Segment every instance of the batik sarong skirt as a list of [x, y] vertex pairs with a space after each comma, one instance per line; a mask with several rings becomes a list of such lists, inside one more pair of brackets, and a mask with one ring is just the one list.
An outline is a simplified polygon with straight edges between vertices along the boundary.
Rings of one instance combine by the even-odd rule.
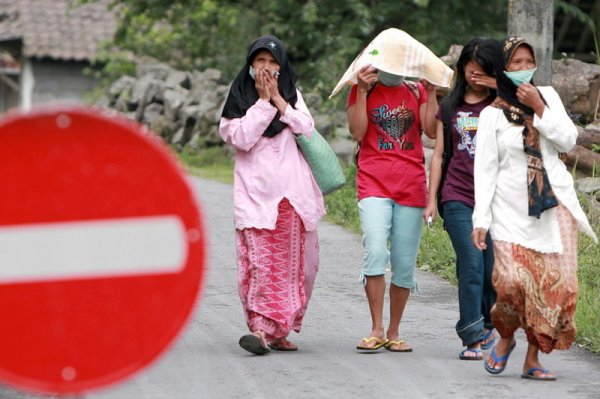
[[268, 339], [285, 338], [292, 330], [299, 332], [313, 287], [319, 262], [319, 250], [317, 232], [306, 232], [302, 221], [286, 198], [279, 203], [277, 224], [274, 230], [248, 228], [236, 231], [238, 270], [238, 291], [243, 306], [249, 331], [263, 330]]
[[497, 295], [496, 303], [491, 313], [493, 323], [502, 337], [508, 338], [520, 327], [525, 330], [529, 342], [536, 345], [543, 353], [548, 353], [555, 349], [568, 349], [575, 340], [576, 328], [574, 318], [576, 307], [578, 290], [577, 277], [577, 228], [576, 221], [564, 206], [559, 205], [557, 212], [564, 253], [543, 253], [518, 245], [502, 241], [494, 241], [495, 262], [492, 279]]

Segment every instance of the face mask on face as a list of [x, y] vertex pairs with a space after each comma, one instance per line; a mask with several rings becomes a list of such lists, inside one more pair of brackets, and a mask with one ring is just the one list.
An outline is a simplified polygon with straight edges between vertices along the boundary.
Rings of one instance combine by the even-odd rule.
[[[249, 74], [254, 81], [255, 79], [255, 71], [253, 67], [251, 65], [249, 68]], [[271, 71], [272, 76], [277, 79], [279, 77], [280, 73], [276, 71]]]
[[405, 77], [389, 73], [379, 70], [378, 73], [378, 78], [380, 83], [385, 86], [397, 86], [401, 84], [403, 82], [404, 78]]
[[531, 82], [533, 76], [537, 68], [528, 70], [516, 71], [508, 72], [510, 71], [502, 71], [513, 83], [517, 87], [522, 84]]

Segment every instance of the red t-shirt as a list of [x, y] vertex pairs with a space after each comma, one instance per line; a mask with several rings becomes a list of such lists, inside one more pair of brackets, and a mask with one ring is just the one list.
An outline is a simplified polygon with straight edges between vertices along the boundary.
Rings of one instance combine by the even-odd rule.
[[[418, 207], [425, 207], [427, 202], [426, 177], [421, 136], [420, 105], [427, 102], [427, 93], [422, 85], [418, 84], [419, 100], [406, 84], [390, 87], [377, 84], [367, 97], [367, 105], [368, 125], [366, 134], [360, 144], [360, 150], [358, 158], [357, 185], [358, 200], [369, 197], [390, 198], [400, 205]], [[357, 85], [351, 89], [346, 106], [352, 106], [356, 101]]]

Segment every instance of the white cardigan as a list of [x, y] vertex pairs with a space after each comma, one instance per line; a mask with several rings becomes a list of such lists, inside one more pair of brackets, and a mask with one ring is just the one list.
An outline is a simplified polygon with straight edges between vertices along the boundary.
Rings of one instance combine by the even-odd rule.
[[[501, 109], [488, 106], [481, 112], [476, 139], [476, 151], [474, 169], [475, 195], [475, 206], [473, 214], [473, 227], [488, 229], [493, 239], [513, 243], [545, 253], [556, 252], [562, 253], [562, 248], [555, 208], [544, 211], [539, 219], [528, 216], [527, 175], [526, 156], [523, 149], [522, 126], [508, 122]], [[597, 238], [588, 221], [579, 203], [574, 187], [573, 179], [563, 162], [559, 158], [559, 152], [567, 152], [575, 145], [578, 131], [568, 116], [557, 92], [551, 87], [537, 87], [547, 103], [541, 119], [535, 114], [533, 122], [540, 135], [540, 147], [550, 183], [557, 198], [570, 212], [576, 220], [580, 230], [591, 237], [597, 242]]]

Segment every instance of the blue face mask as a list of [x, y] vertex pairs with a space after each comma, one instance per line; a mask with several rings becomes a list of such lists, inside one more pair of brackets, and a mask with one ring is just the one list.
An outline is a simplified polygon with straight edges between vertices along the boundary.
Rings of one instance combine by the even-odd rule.
[[401, 84], [405, 78], [402, 76], [389, 73], [379, 70], [378, 73], [378, 79], [381, 84], [385, 86], [397, 86]]
[[537, 68], [534, 68], [529, 70], [513, 71], [512, 72], [504, 71], [503, 72], [513, 83], [517, 87], [524, 83], [530, 83], [535, 72], [536, 72]]

